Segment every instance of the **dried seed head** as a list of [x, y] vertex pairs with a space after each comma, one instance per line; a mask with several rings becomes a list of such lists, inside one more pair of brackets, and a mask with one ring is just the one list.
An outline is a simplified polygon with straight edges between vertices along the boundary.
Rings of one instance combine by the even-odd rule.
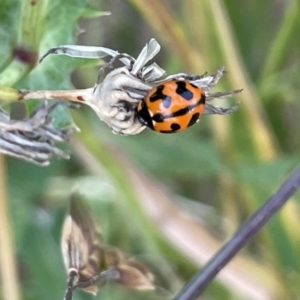
[[[93, 58], [102, 58], [108, 56], [112, 58], [111, 61], [103, 65], [99, 72], [99, 76], [94, 88], [78, 91], [66, 91], [64, 95], [56, 91], [56, 95], [47, 94], [48, 97], [55, 98], [59, 96], [65, 100], [79, 102], [88, 105], [96, 112], [100, 119], [104, 122], [111, 128], [113, 132], [125, 135], [132, 135], [137, 134], [144, 130], [145, 126], [139, 120], [137, 116], [137, 104], [144, 100], [149, 91], [157, 84], [162, 84], [167, 80], [184, 78], [204, 91], [207, 102], [215, 98], [222, 98], [229, 97], [241, 91], [237, 90], [228, 92], [211, 92], [211, 91], [225, 72], [224, 67], [220, 67], [214, 75], [207, 76], [207, 74], [193, 76], [183, 73], [174, 74], [163, 78], [165, 71], [155, 63], [147, 65], [149, 61], [153, 59], [160, 50], [160, 46], [155, 39], [151, 39], [142, 50], [136, 59], [125, 53], [120, 53], [109, 48], [65, 45], [50, 49], [41, 59], [42, 60], [51, 53], [60, 54], [76, 57]], [[229, 109], [216, 107], [209, 103], [206, 106], [204, 114], [227, 114], [232, 112], [237, 109], [237, 104]], [[113, 63], [119, 59], [124, 66], [116, 69]], [[108, 74], [105, 76], [107, 70], [109, 70]], [[101, 78], [103, 82], [99, 82]]]
[[155, 290], [154, 277], [147, 267], [115, 247], [104, 247], [102, 243], [102, 239], [96, 224], [88, 208], [85, 204], [78, 196], [74, 194], [71, 199], [70, 206], [70, 211], [65, 220], [62, 231], [61, 246], [64, 261], [68, 274], [68, 284], [65, 299], [72, 300], [72, 290], [79, 288], [88, 293], [96, 294], [98, 287], [109, 281], [114, 281], [131, 289], [140, 290]]
[[0, 112], [0, 152], [43, 166], [49, 165], [50, 161], [53, 156], [68, 159], [70, 156], [55, 146], [55, 142], [62, 142], [66, 141], [71, 133], [77, 128], [71, 127], [63, 129], [55, 129], [50, 124], [52, 119], [49, 114], [58, 104], [57, 102], [56, 104], [48, 105], [45, 104], [36, 109], [28, 118], [20, 121], [12, 120], [2, 109]]

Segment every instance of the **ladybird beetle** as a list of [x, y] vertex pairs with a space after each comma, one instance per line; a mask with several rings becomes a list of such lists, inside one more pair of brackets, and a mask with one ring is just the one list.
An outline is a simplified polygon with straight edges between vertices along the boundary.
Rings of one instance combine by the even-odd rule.
[[144, 100], [139, 102], [137, 106], [137, 117], [140, 122], [151, 129], [163, 133], [173, 133], [181, 131], [195, 124], [204, 112], [206, 96], [203, 90], [187, 80], [172, 79], [155, 86], [149, 91]]

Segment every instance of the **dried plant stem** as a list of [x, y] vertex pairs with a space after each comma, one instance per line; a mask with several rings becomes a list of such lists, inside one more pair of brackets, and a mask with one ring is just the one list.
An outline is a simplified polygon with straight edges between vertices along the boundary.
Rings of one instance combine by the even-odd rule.
[[34, 99], [55, 100], [55, 99], [59, 100], [63, 100], [82, 103], [83, 102], [87, 102], [92, 99], [94, 101], [93, 94], [93, 88], [82, 89], [74, 90], [38, 90], [34, 91], [26, 90], [18, 90], [13, 88], [7, 87], [0, 87], [0, 100], [9, 101], [18, 101]]
[[17, 100], [38, 99], [45, 99], [49, 100], [54, 99], [63, 99], [68, 101], [79, 102], [84, 102], [86, 93], [87, 93], [93, 89], [85, 89], [83, 90], [48, 90], [26, 91], [20, 91], [19, 94], [19, 99]]
[[6, 187], [5, 173], [4, 166], [4, 159], [3, 155], [0, 155], [0, 220], [0, 272], [2, 280], [2, 287], [3, 295], [1, 299], [6, 300], [20, 300], [19, 285], [17, 273], [17, 265], [14, 254], [12, 236], [11, 230], [9, 222], [9, 215], [7, 202]]
[[296, 171], [286, 180], [274, 195], [270, 197], [268, 201], [257, 210], [244, 224], [224, 246], [219, 251], [207, 264], [182, 290], [175, 298], [174, 300], [191, 300], [195, 299], [199, 296], [218, 273], [242, 248], [267, 222], [286, 202], [298, 189], [300, 185], [300, 167], [298, 167]]

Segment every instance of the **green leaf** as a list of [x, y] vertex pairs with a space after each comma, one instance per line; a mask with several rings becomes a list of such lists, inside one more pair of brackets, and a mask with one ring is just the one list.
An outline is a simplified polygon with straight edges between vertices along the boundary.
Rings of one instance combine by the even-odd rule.
[[18, 16], [20, 12], [20, 8], [19, 1], [15, 0], [10, 1], [0, 1], [0, 42], [1, 40], [0, 47], [0, 71], [8, 64], [12, 54], [11, 51], [13, 47], [17, 40], [18, 24], [17, 20], [18, 20], [17, 16]]
[[[48, 58], [41, 64], [36, 64], [32, 70], [31, 62], [24, 61], [20, 61], [20, 58], [12, 55], [18, 49], [24, 49], [24, 55], [36, 52], [35, 61], [50, 48], [63, 44], [76, 44], [76, 35], [78, 31], [78, 21], [83, 17], [91, 17], [100, 16], [102, 13], [94, 9], [86, 1], [78, 0], [72, 0], [61, 2], [57, 0], [53, 1], [31, 1], [27, 0], [22, 2], [14, 1], [14, 6], [6, 1], [0, 4], [0, 10], [4, 16], [0, 21], [0, 40], [4, 41], [0, 46], [0, 52], [6, 54], [1, 57], [0, 66], [4, 66], [1, 74], [0, 72], [0, 82], [3, 85], [13, 85], [20, 89], [38, 90], [47, 89], [69, 89], [73, 88], [70, 80], [70, 73], [79, 66], [90, 64], [90, 61], [82, 59], [74, 59], [66, 57], [57, 57], [53, 56]], [[52, 114], [55, 121], [55, 126], [59, 126], [65, 127], [74, 123], [67, 109], [63, 106], [55, 109]], [[32, 112], [39, 104], [37, 100], [34, 104], [30, 103], [26, 104], [28, 112]], [[29, 72], [28, 76], [23, 76]]]

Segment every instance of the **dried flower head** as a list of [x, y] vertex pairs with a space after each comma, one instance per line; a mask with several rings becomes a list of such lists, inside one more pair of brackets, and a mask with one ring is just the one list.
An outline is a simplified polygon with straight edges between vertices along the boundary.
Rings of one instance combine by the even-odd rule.
[[65, 297], [65, 300], [72, 300], [73, 290], [79, 288], [88, 293], [96, 294], [99, 286], [101, 286], [108, 281], [114, 281], [131, 289], [145, 291], [152, 291], [156, 289], [154, 282], [154, 276], [144, 265], [115, 247], [107, 247], [103, 246], [100, 232], [88, 208], [82, 200], [77, 195], [73, 195], [70, 204], [70, 211], [65, 220], [63, 227], [61, 241], [61, 247], [65, 266], [68, 273], [68, 285]]
[[[61, 99], [83, 103], [90, 106], [105, 123], [111, 128], [113, 132], [126, 135], [132, 135], [140, 133], [146, 127], [138, 120], [136, 108], [139, 102], [144, 100], [149, 91], [158, 84], [170, 79], [189, 78], [189, 82], [202, 89], [206, 97], [206, 101], [210, 101], [214, 98], [220, 98], [229, 97], [242, 90], [238, 90], [227, 92], [217, 92], [215, 93], [211, 91], [224, 73], [224, 67], [220, 67], [214, 75], [190, 76], [184, 73], [179, 73], [163, 78], [165, 71], [155, 63], [147, 65], [148, 62], [153, 59], [160, 49], [160, 45], [152, 38], [149, 43], [144, 47], [139, 55], [136, 59], [125, 53], [121, 54], [117, 51], [108, 48], [102, 47], [79, 46], [73, 45], [65, 45], [50, 49], [45, 55], [41, 57], [40, 61], [50, 54], [58, 54], [84, 58], [101, 58], [108, 56], [112, 57], [111, 61], [102, 66], [99, 72], [99, 77], [94, 87], [89, 89], [69, 91], [43, 91], [31, 92], [21, 95], [20, 99], [38, 98], [39, 95], [49, 99]], [[229, 109], [217, 107], [209, 103], [206, 103], [204, 114], [227, 114], [232, 112], [237, 109], [237, 104]], [[114, 62], [119, 59], [124, 65], [124, 67], [114, 68]], [[112, 69], [106, 76], [105, 71]]]
[[0, 110], [0, 152], [40, 165], [44, 166], [49, 164], [52, 156], [56, 156], [60, 158], [68, 158], [70, 156], [55, 146], [55, 142], [62, 142], [67, 140], [71, 132], [72, 132], [77, 128], [71, 127], [63, 129], [56, 129], [51, 126], [51, 120], [50, 113], [59, 103], [54, 103], [56, 104], [48, 105], [44, 104], [36, 109], [29, 117], [23, 120], [12, 120], [4, 110]]

